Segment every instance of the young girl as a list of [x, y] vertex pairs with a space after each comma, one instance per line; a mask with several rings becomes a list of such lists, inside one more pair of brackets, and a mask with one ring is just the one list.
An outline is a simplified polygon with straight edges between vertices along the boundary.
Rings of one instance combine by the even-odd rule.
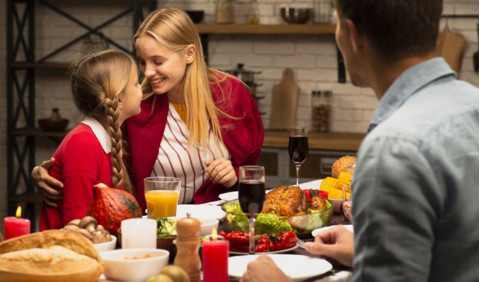
[[40, 221], [40, 230], [61, 228], [73, 219], [81, 218], [85, 216], [93, 198], [93, 185], [101, 183], [133, 193], [132, 187], [122, 159], [122, 134], [120, 128], [121, 124], [128, 118], [139, 113], [142, 96], [141, 86], [138, 81], [137, 65], [132, 58], [124, 52], [112, 50], [107, 50], [88, 55], [76, 63], [70, 72], [70, 82], [75, 104], [85, 116], [84, 120], [64, 138], [54, 155], [55, 162], [49, 170], [49, 174], [64, 184], [63, 191], [63, 200], [57, 202], [58, 208], [52, 208], [42, 205]]

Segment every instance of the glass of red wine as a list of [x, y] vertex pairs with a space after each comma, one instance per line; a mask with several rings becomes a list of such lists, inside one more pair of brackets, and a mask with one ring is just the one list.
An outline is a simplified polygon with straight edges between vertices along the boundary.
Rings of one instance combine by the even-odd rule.
[[308, 143], [308, 132], [307, 128], [295, 126], [296, 127], [291, 127], [289, 131], [290, 133], [288, 149], [290, 158], [293, 162], [295, 166], [296, 170], [296, 186], [299, 187], [299, 171], [301, 166], [306, 159], [308, 152], [309, 148]]
[[238, 197], [241, 208], [248, 218], [249, 222], [249, 254], [255, 254], [254, 231], [256, 217], [261, 211], [263, 209], [265, 201], [265, 170], [263, 166], [248, 165], [239, 167], [239, 176]]

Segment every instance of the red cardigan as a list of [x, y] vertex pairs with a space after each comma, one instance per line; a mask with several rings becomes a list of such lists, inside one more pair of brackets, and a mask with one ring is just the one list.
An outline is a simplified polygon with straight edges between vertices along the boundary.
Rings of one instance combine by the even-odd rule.
[[[225, 118], [218, 118], [222, 129], [222, 135], [223, 141], [231, 156], [232, 164], [238, 176], [238, 167], [243, 165], [255, 164], [260, 155], [264, 136], [264, 130], [256, 103], [244, 85], [238, 80], [229, 77], [220, 85], [224, 92], [216, 85], [212, 85], [213, 96], [219, 108], [233, 116], [242, 118], [237, 120]], [[140, 114], [130, 118], [126, 122], [125, 134], [129, 144], [130, 150], [126, 161], [133, 183], [136, 188], [136, 197], [143, 211], [145, 207], [144, 186], [143, 182], [144, 178], [150, 176], [158, 153], [166, 124], [169, 105], [167, 95], [155, 95], [142, 102], [141, 106], [142, 110]], [[219, 194], [227, 192], [228, 188], [207, 180], [194, 194], [194, 203], [202, 203], [217, 200]]]
[[43, 204], [41, 208], [40, 221], [40, 231], [48, 229], [58, 229], [63, 227], [71, 220], [84, 217], [86, 215], [93, 198], [93, 185], [100, 183], [104, 183], [111, 187], [112, 185], [112, 170], [111, 153], [106, 154], [97, 138], [90, 127], [84, 124], [80, 124], [68, 134], [54, 153], [55, 162], [49, 171], [49, 175], [59, 180], [64, 184], [63, 193], [63, 201], [57, 201], [58, 208], [50, 208]]

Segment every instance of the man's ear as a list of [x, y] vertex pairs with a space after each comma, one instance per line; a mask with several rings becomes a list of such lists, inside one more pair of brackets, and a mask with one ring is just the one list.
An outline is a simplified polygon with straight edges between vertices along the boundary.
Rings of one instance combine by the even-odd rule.
[[361, 34], [356, 26], [351, 20], [347, 19], [346, 18], [346, 22], [350, 35], [350, 39], [352, 46], [353, 51], [357, 53], [358, 52], [362, 50], [364, 46], [364, 38], [363, 34]]
[[187, 59], [187, 63], [190, 64], [195, 60], [196, 56], [196, 46], [193, 44], [191, 44], [187, 46], [185, 50], [185, 54]]

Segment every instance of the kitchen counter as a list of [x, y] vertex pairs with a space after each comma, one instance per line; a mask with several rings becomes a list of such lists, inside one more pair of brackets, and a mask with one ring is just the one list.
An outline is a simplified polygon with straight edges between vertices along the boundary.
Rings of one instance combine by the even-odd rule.
[[[357, 151], [365, 135], [364, 133], [352, 133], [330, 132], [325, 133], [313, 132], [309, 132], [309, 150], [323, 150], [346, 151]], [[289, 130], [265, 130], [265, 134], [264, 138], [263, 147], [274, 148], [288, 148], [289, 134]]]

